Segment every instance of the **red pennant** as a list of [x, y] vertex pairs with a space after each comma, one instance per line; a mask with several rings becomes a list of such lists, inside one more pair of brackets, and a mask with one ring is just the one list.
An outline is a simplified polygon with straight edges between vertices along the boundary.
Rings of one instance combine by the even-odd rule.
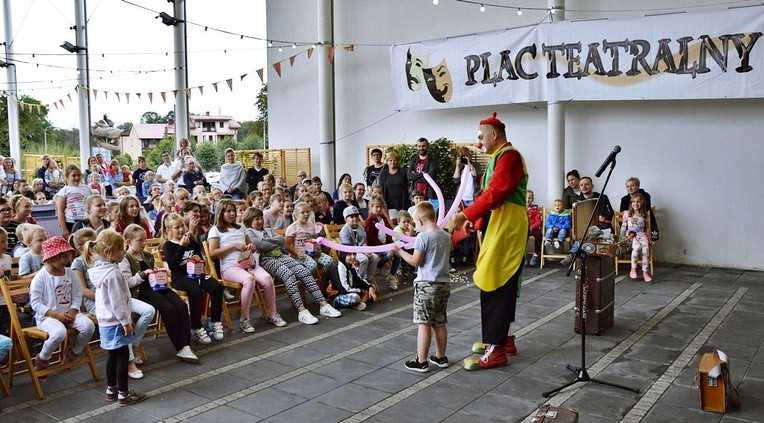
[[263, 77], [263, 69], [259, 69], [256, 71], [258, 76], [262, 83], [264, 82]]
[[281, 77], [281, 66], [280, 62], [278, 62], [274, 64], [273, 63], [273, 67], [278, 76]]
[[148, 92], [147, 94], [150, 101], [150, 104], [153, 104], [153, 92]]
[[229, 80], [226, 80], [227, 85], [228, 85], [230, 90], [232, 91], [232, 84], [233, 80], [231, 79], [227, 79]]
[[296, 55], [289, 57], [290, 66], [293, 66], [294, 63], [296, 58]]
[[177, 98], [178, 90], [173, 90], [174, 96], [177, 100]]
[[313, 53], [314, 47], [313, 49], [312, 47], [307, 50], [307, 57], [310, 58], [311, 58], [311, 57]]
[[333, 64], [335, 48], [333, 47], [328, 47], [327, 49], [327, 53], [330, 64]]
[[160, 94], [164, 103], [166, 103], [166, 92], [160, 92]]

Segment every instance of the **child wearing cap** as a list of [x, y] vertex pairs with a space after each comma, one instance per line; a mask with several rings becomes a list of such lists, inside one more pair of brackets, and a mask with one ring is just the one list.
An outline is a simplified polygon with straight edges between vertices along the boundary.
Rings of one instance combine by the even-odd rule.
[[[343, 215], [346, 223], [342, 228], [339, 235], [341, 244], [353, 246], [367, 246], [365, 229], [360, 224], [360, 212], [354, 205], [344, 208]], [[371, 253], [356, 254], [355, 260], [360, 264], [356, 270], [360, 278], [370, 285], [372, 284], [372, 275], [378, 264], [379, 258], [376, 254]]]
[[34, 309], [37, 328], [49, 334], [48, 339], [44, 341], [42, 348], [35, 358], [35, 366], [40, 370], [47, 368], [52, 354], [65, 339], [68, 327], [74, 328], [78, 332], [74, 344], [64, 352], [64, 360], [70, 361], [76, 359], [92, 336], [96, 327], [91, 320], [78, 312], [82, 302], [82, 293], [80, 285], [72, 270], [66, 267], [72, 260], [74, 256], [74, 250], [63, 238], [55, 236], [42, 243], [44, 267], [35, 276], [31, 282], [30, 291], [30, 305]]
[[376, 292], [372, 284], [361, 279], [357, 273], [358, 265], [357, 256], [362, 254], [344, 252], [340, 252], [338, 265], [331, 269], [331, 271], [323, 274], [323, 281], [327, 291], [328, 298], [332, 299], [335, 307], [340, 308], [351, 308], [358, 311], [364, 311], [369, 300], [376, 300], [377, 297]]

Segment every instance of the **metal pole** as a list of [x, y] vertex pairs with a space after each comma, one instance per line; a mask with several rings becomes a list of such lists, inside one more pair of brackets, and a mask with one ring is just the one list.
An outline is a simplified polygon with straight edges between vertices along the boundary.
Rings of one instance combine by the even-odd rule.
[[[547, 115], [548, 130], [547, 151], [547, 194], [545, 204], [552, 204], [555, 199], [559, 198], [564, 187], [565, 161], [565, 103], [557, 102], [548, 102]], [[552, 22], [564, 20], [564, 0], [548, 0], [549, 16], [550, 23]]]
[[[335, 186], [335, 115], [334, 105], [335, 101], [334, 78], [334, 67], [324, 50], [318, 56], [318, 86], [319, 140], [320, 174], [324, 186], [331, 187]], [[318, 38], [324, 47], [329, 48], [333, 47], [333, 0], [319, 0], [317, 5], [318, 19]]]
[[[89, 72], [87, 54], [88, 56], [86, 33], [86, 17], [85, 0], [74, 0], [75, 12], [75, 22], [76, 46], [81, 48], [77, 51], [78, 82], [79, 86], [78, 93], [79, 140], [80, 160], [80, 166], [83, 170], [87, 168], [87, 162], [88, 158], [91, 154], [90, 133], [90, 125], [91, 121], [90, 114], [89, 95], [90, 87], [88, 81]], [[87, 86], [87, 90], [82, 88]]]
[[3, 0], [4, 18], [5, 54], [7, 81], [8, 79], [7, 99], [8, 129], [10, 156], [15, 159], [17, 163], [21, 163], [20, 150], [19, 119], [17, 99], [17, 90], [16, 67], [13, 61], [13, 31], [10, 0]]
[[47, 133], [47, 129], [51, 128], [50, 127], [50, 126], [44, 128], [44, 148], [45, 154], [48, 154]]
[[188, 98], [186, 88], [188, 88], [186, 22], [186, 0], [177, 0], [173, 2], [174, 8], [174, 18], [178, 21], [173, 28], [174, 41], [175, 87], [177, 94], [175, 108], [175, 144], [177, 149], [182, 138], [189, 138], [189, 121]]

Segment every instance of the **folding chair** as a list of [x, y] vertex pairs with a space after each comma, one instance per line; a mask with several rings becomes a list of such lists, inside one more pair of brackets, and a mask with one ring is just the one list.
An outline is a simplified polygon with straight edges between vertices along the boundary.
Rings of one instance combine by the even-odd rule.
[[[22, 328], [18, 316], [18, 308], [13, 302], [13, 296], [28, 295], [30, 290], [31, 277], [11, 282], [0, 282], [0, 287], [10, 315], [11, 323], [11, 336], [14, 346], [9, 355], [8, 361], [9, 371], [9, 386], [13, 387], [13, 380], [16, 375], [28, 372], [32, 380], [38, 400], [44, 398], [40, 379], [48, 375], [66, 370], [81, 365], [88, 365], [94, 381], [99, 380], [99, 374], [89, 345], [86, 344], [82, 355], [75, 360], [63, 363], [63, 353], [68, 345], [70, 336], [76, 334], [74, 329], [67, 329], [67, 336], [53, 356], [47, 369], [37, 370], [34, 364], [32, 353], [29, 348], [28, 341], [34, 340], [43, 341], [48, 339], [48, 334], [36, 327]], [[26, 369], [14, 370], [14, 365], [26, 363]], [[21, 358], [14, 359], [15, 351], [20, 351]]]
[[[628, 243], [628, 248], [625, 248], [623, 252], [615, 255], [615, 270], [617, 276], [618, 274], [618, 269], [619, 265], [624, 263], [631, 264], [631, 243]], [[624, 212], [615, 212], [614, 218], [615, 234], [616, 238], [620, 236], [620, 231], [623, 224], [623, 216]], [[648, 244], [649, 257], [650, 275], [654, 276], [653, 267], [653, 246]], [[646, 233], [649, 239], [651, 233], [650, 218], [650, 212], [648, 210], [645, 224], [646, 226]], [[637, 262], [638, 267], [642, 267], [642, 258], [641, 254]]]
[[[570, 236], [572, 231], [569, 231], [568, 236], [564, 239], [562, 244], [559, 249], [555, 249], [553, 247], [547, 247], [542, 241], [540, 265], [540, 270], [544, 267], [546, 260], [552, 258], [561, 260], [568, 257], [571, 244], [571, 240]], [[542, 225], [546, 222], [549, 213], [549, 209], [543, 206], [542, 211]], [[542, 226], [541, 231], [543, 237], [545, 233], [545, 228]], [[571, 220], [572, 222], [572, 215]]]

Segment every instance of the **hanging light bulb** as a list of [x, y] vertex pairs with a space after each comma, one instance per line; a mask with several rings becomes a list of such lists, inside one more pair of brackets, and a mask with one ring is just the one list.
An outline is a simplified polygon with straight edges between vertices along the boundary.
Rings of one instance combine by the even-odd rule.
[[279, 47], [278, 50], [279, 52], [283, 52], [283, 48], [281, 47]]
[[273, 46], [273, 42], [269, 40], [267, 44], [268, 47], [272, 47]]
[[518, 8], [517, 13], [518, 16], [521, 16], [523, 14], [522, 9]]
[[296, 43], [293, 43], [292, 46], [293, 49], [296, 49], [297, 47]]
[[433, 5], [438, 5], [439, 1], [440, 0], [433, 0]]
[[485, 10], [486, 10], [484, 5], [482, 3], [480, 6], [480, 12], [485, 12]]

